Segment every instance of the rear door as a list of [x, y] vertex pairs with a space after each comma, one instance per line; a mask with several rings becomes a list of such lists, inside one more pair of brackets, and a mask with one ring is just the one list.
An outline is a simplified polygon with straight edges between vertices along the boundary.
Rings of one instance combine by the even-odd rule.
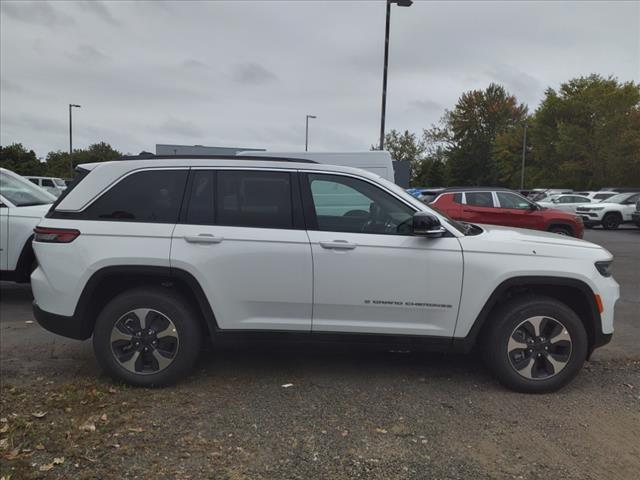
[[482, 223], [504, 225], [504, 218], [501, 218], [496, 209], [493, 195], [491, 191], [470, 191], [464, 193], [463, 200], [464, 204], [462, 208], [462, 216], [461, 220], [473, 223]]
[[219, 328], [227, 330], [281, 330], [310, 331], [312, 300], [312, 262], [310, 245], [304, 227], [296, 172], [262, 169], [192, 169], [180, 220], [173, 233], [171, 253], [171, 266], [191, 273], [201, 285], [213, 309]]
[[313, 254], [313, 332], [335, 332], [368, 333], [450, 337], [454, 333], [462, 282], [462, 253], [458, 239], [451, 235], [440, 238], [430, 239], [411, 235], [411, 223], [415, 209], [380, 187], [363, 179], [347, 175], [316, 173], [301, 174], [303, 197], [309, 237]]

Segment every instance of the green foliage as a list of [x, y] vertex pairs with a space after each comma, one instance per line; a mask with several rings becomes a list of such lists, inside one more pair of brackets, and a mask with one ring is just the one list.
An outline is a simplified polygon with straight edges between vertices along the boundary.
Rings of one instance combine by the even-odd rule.
[[0, 167], [11, 170], [21, 175], [27, 175], [40, 176], [45, 174], [47, 170], [46, 165], [38, 160], [34, 151], [32, 150], [27, 151], [21, 143], [15, 143], [7, 147], [0, 146]]
[[451, 140], [451, 145], [448, 152], [448, 159], [451, 181], [460, 185], [497, 185], [499, 181], [499, 169], [497, 160], [494, 154], [494, 142], [499, 135], [518, 129], [527, 117], [527, 107], [523, 104], [519, 104], [515, 96], [511, 95], [501, 86], [492, 83], [484, 90], [476, 90], [464, 93], [460, 98], [454, 108], [443, 117], [444, 129]]

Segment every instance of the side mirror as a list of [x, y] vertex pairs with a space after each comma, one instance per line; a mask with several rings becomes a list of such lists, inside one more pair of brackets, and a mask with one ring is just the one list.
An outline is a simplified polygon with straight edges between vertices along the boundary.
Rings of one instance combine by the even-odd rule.
[[446, 229], [441, 224], [437, 217], [427, 212], [416, 212], [413, 217], [412, 222], [412, 231], [414, 235], [430, 238], [437, 238], [441, 237], [446, 233]]

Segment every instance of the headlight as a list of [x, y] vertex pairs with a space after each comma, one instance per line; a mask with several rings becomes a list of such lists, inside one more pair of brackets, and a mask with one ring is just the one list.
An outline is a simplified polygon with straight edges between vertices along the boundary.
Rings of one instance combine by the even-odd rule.
[[604, 210], [605, 207], [591, 207], [587, 210], [590, 211], [599, 211]]
[[601, 275], [605, 277], [611, 277], [612, 273], [612, 265], [613, 261], [609, 261], [600, 261], [595, 263], [595, 266]]

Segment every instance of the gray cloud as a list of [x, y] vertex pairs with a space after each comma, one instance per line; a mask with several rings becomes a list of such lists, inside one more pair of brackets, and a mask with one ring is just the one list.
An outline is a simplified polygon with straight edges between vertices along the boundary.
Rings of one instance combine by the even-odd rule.
[[103, 2], [96, 0], [86, 0], [78, 3], [79, 8], [94, 15], [100, 19], [113, 26], [119, 26], [120, 24], [111, 13], [109, 9]]
[[184, 138], [201, 138], [204, 134], [204, 130], [196, 125], [194, 122], [170, 117], [158, 126], [152, 129], [152, 130], [169, 138], [173, 138], [177, 139]]
[[81, 63], [96, 63], [105, 61], [110, 59], [109, 57], [96, 48], [89, 45], [79, 45], [76, 50], [68, 55], [71, 59]]
[[249, 62], [247, 63], [239, 64], [234, 67], [231, 75], [234, 81], [243, 84], [254, 85], [258, 85], [270, 82], [277, 79], [277, 76], [259, 64], [254, 62]]
[[197, 69], [206, 67], [206, 64], [198, 60], [191, 58], [184, 60], [181, 65], [186, 68]]
[[444, 108], [442, 105], [434, 101], [426, 99], [428, 100], [415, 100], [410, 102], [410, 106], [419, 110], [426, 112], [442, 112]]
[[47, 2], [11, 1], [4, 1], [0, 3], [0, 12], [11, 19], [26, 23], [34, 24], [49, 27], [68, 26], [75, 23], [74, 18], [57, 10], [52, 4]]

